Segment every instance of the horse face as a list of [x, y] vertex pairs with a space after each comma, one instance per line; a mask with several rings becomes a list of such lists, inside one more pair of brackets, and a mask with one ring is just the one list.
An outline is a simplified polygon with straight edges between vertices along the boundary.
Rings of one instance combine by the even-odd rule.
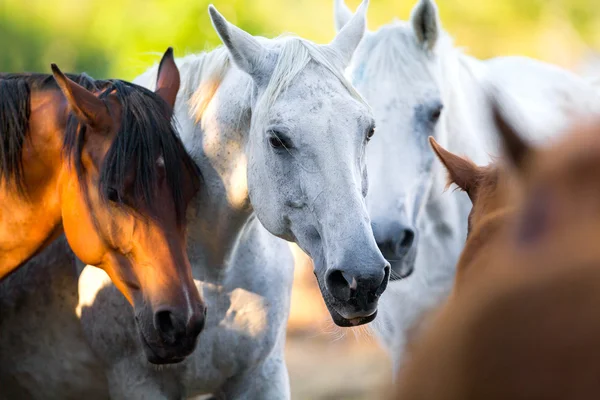
[[[187, 153], [173, 154], [173, 148], [161, 138], [159, 146], [145, 141], [143, 150], [151, 153], [144, 156], [139, 153], [113, 155], [128, 148], [124, 141], [136, 139], [125, 135], [146, 135], [138, 129], [156, 127], [155, 135], [169, 135], [170, 111], [163, 107], [163, 120], [137, 127], [126, 114], [117, 89], [112, 90], [102, 100], [65, 77], [56, 68], [55, 75], [73, 113], [86, 129], [78, 166], [65, 170], [60, 178], [63, 224], [67, 238], [74, 252], [83, 262], [102, 268], [133, 306], [139, 335], [148, 359], [152, 363], [172, 363], [181, 361], [192, 352], [205, 320], [205, 307], [194, 283], [186, 250], [184, 215], [178, 215], [178, 206], [182, 213], [197, 190], [197, 178], [181, 161]], [[172, 79], [174, 64], [167, 53], [161, 64], [157, 93], [172, 107], [175, 97], [169, 88], [176, 93], [178, 86], [178, 74]], [[121, 184], [115, 184], [104, 176], [106, 168], [118, 168], [119, 157], [125, 159]], [[181, 198], [177, 200], [171, 185], [172, 173], [181, 174]], [[149, 176], [153, 177], [146, 193], [141, 193], [137, 184]], [[160, 107], [143, 111], [152, 113], [156, 119], [161, 111]], [[131, 132], [122, 131], [125, 123]], [[146, 139], [157, 137], [147, 134]]]
[[[419, 216], [427, 199], [433, 176], [433, 155], [427, 143], [428, 136], [441, 136], [443, 122], [440, 117], [444, 106], [439, 86], [439, 61], [435, 46], [438, 34], [438, 20], [436, 7], [428, 1], [422, 1], [413, 12], [411, 20], [412, 25], [395, 24], [383, 27], [379, 31], [367, 34], [357, 50], [350, 71], [353, 83], [373, 109], [377, 126], [377, 135], [368, 148], [367, 167], [371, 178], [367, 202], [377, 242], [385, 257], [390, 261], [396, 277], [404, 277], [412, 273], [416, 256]], [[341, 0], [337, 0], [336, 15], [336, 26], [343, 27], [346, 23], [348, 11]]]
[[367, 107], [341, 75], [342, 67], [350, 58], [364, 31], [366, 3], [360, 14], [330, 45], [320, 47], [297, 38], [278, 40], [268, 43], [260, 41], [225, 21], [215, 10], [211, 9], [212, 21], [237, 66], [251, 76], [254, 92], [251, 127], [247, 144], [249, 196], [258, 219], [273, 234], [295, 242], [314, 259], [316, 275], [325, 301], [336, 324], [346, 326], [369, 322], [375, 318], [379, 297], [387, 285], [389, 269], [374, 240], [365, 204], [367, 185], [365, 157], [366, 145], [373, 132], [373, 119]]

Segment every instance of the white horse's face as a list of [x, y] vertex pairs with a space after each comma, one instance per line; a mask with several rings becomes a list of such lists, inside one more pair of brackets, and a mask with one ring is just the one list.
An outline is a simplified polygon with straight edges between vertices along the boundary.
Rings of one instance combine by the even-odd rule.
[[[374, 33], [368, 33], [358, 48], [350, 71], [353, 83], [373, 109], [376, 121], [376, 134], [368, 149], [368, 170], [371, 177], [367, 204], [377, 242], [381, 250], [392, 266], [393, 276], [408, 276], [413, 270], [418, 239], [417, 224], [419, 215], [426, 201], [432, 180], [433, 154], [428, 143], [428, 136], [435, 135], [441, 127], [439, 119], [443, 109], [442, 97], [438, 85], [438, 63], [434, 50], [437, 18], [435, 7], [428, 1], [422, 1], [413, 12], [412, 24], [395, 24], [384, 27]], [[344, 25], [346, 9], [339, 0], [336, 14], [338, 26]]]
[[231, 25], [218, 20], [219, 15], [212, 13], [214, 24], [237, 66], [253, 78], [252, 122], [246, 146], [249, 194], [255, 213], [261, 222], [271, 233], [299, 244], [315, 261], [315, 271], [323, 296], [335, 323], [341, 326], [359, 325], [375, 319], [378, 300], [388, 282], [390, 267], [377, 247], [366, 208], [367, 179], [365, 157], [367, 143], [373, 133], [374, 119], [368, 107], [344, 79], [341, 64], [348, 62], [364, 32], [364, 11], [329, 46], [319, 46], [294, 38], [271, 41], [258, 40]]

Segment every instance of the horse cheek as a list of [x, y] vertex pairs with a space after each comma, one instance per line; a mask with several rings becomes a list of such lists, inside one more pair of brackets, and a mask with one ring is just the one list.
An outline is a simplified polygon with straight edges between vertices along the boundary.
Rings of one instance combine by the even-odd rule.
[[91, 214], [77, 179], [64, 179], [61, 177], [60, 182], [62, 202], [62, 214], [64, 231], [68, 242], [75, 254], [82, 262], [92, 265], [97, 265], [101, 264], [104, 257], [106, 247], [102, 240], [96, 231]]

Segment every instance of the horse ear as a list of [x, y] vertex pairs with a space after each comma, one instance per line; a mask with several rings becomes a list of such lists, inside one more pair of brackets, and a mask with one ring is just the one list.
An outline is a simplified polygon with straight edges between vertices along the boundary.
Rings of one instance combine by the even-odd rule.
[[438, 11], [437, 7], [433, 0], [420, 0], [411, 13], [411, 20], [414, 32], [420, 45], [430, 52], [434, 47], [439, 37], [440, 25]]
[[504, 150], [508, 158], [518, 170], [522, 170], [525, 165], [525, 161], [532, 152], [531, 148], [523, 139], [511, 123], [509, 123], [499, 104], [496, 100], [492, 100], [492, 108], [493, 120], [500, 135]]
[[363, 38], [366, 31], [366, 16], [369, 0], [363, 0], [356, 13], [344, 25], [329, 46], [332, 49], [340, 56], [344, 68], [350, 64], [353, 54]]
[[345, 4], [344, 0], [335, 0], [334, 5], [334, 14], [336, 31], [339, 32], [352, 18], [353, 14], [346, 4]]
[[173, 50], [170, 46], [163, 56], [159, 65], [158, 73], [155, 93], [159, 95], [165, 102], [170, 105], [172, 109], [174, 108], [176, 99], [180, 86], [180, 74], [174, 59]]
[[64, 95], [71, 109], [81, 123], [85, 123], [96, 130], [100, 130], [111, 125], [111, 118], [106, 105], [91, 92], [74, 82], [63, 74], [56, 64], [51, 64], [53, 75], [60, 89]]
[[261, 78], [264, 74], [263, 68], [267, 50], [259, 43], [257, 39], [245, 31], [230, 23], [217, 11], [215, 7], [211, 4], [209, 7], [209, 13], [214, 28], [224, 44], [229, 51], [234, 63], [243, 71], [247, 73], [256, 80]]
[[448, 151], [438, 144], [433, 137], [429, 136], [429, 141], [432, 148], [448, 172], [448, 180], [447, 187], [454, 183], [462, 190], [466, 192], [471, 200], [473, 201], [477, 187], [477, 183], [481, 172], [479, 167], [471, 161]]

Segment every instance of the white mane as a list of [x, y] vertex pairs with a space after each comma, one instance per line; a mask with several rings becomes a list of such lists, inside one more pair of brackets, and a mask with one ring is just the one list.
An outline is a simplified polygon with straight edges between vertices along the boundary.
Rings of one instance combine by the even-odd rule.
[[[282, 36], [272, 40], [259, 38], [266, 47], [278, 50], [279, 55], [275, 68], [259, 104], [255, 108], [255, 115], [257, 119], [265, 117], [267, 112], [277, 100], [280, 95], [289, 87], [297, 76], [312, 62], [326, 69], [337, 78], [354, 98], [368, 107], [366, 102], [343, 74], [340, 57], [334, 50], [294, 36]], [[177, 99], [188, 103], [190, 116], [199, 122], [206, 108], [233, 64], [226, 48], [221, 46], [209, 52], [205, 52], [185, 56], [176, 60], [181, 76], [181, 86]], [[158, 67], [158, 63], [136, 79], [137, 83], [153, 89], [155, 84]]]
[[354, 98], [363, 104], [368, 107], [367, 103], [362, 97], [354, 88], [343, 73], [342, 63], [338, 54], [328, 47], [317, 45], [311, 42], [298, 37], [289, 36], [287, 37], [281, 37], [272, 42], [279, 50], [279, 55], [277, 63], [261, 101], [256, 108], [258, 115], [258, 119], [265, 117], [266, 113], [277, 100], [280, 95], [288, 88], [296, 77], [312, 62], [325, 68], [339, 80], [350, 94]]

